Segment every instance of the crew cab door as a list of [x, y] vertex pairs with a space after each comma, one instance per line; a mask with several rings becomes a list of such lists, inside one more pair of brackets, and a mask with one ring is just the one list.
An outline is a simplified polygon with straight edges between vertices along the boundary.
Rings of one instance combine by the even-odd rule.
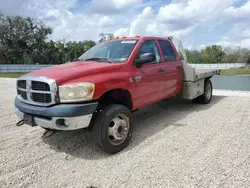
[[134, 106], [138, 107], [139, 108], [155, 102], [159, 101], [163, 98], [164, 98], [166, 90], [166, 76], [163, 63], [161, 60], [160, 52], [159, 51], [159, 47], [157, 44], [156, 40], [145, 40], [141, 45], [138, 52], [137, 51], [136, 60], [141, 54], [148, 53], [152, 53], [156, 56], [156, 60], [142, 65], [142, 67], [138, 68], [134, 66], [136, 70], [135, 71], [133, 77], [134, 75], [134, 92], [135, 90], [134, 97]]
[[162, 52], [164, 63], [165, 72], [166, 78], [166, 83], [165, 81], [166, 87], [166, 97], [172, 96], [176, 96], [181, 90], [182, 86], [182, 82], [183, 72], [182, 64], [181, 60], [179, 60], [176, 49], [174, 47], [173, 49], [173, 44], [171, 43], [166, 39], [167, 40], [158, 40]]

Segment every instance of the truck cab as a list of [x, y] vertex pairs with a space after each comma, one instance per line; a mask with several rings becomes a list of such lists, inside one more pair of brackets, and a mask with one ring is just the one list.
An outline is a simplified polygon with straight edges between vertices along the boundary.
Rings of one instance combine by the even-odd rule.
[[[137, 37], [126, 37], [118, 38], [100, 43], [93, 47], [83, 54], [73, 62], [54, 66], [29, 73], [21, 77], [17, 81], [17, 94], [15, 101], [16, 113], [20, 120], [16, 125], [19, 126], [26, 124], [33, 126], [39, 126], [47, 130], [73, 130], [86, 128], [93, 132], [93, 138], [99, 147], [108, 153], [116, 153], [122, 150], [129, 144], [133, 131], [133, 112], [141, 108], [170, 97], [179, 95], [186, 99], [194, 100], [208, 105], [212, 98], [212, 84], [209, 79], [215, 74], [219, 74], [219, 70], [212, 70], [202, 71], [196, 70], [187, 64], [187, 59], [180, 40], [176, 37]], [[175, 38], [179, 46], [178, 51], [173, 42]]]

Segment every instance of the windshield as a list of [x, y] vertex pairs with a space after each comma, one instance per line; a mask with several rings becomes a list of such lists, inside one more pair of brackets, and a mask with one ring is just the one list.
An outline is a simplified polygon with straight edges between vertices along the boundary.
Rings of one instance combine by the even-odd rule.
[[106, 42], [98, 44], [87, 51], [78, 58], [79, 60], [83, 60], [94, 59], [92, 60], [99, 59], [105, 59], [115, 63], [116, 62], [122, 62], [126, 61], [129, 57], [137, 42], [137, 40], [116, 40], [114, 41]]

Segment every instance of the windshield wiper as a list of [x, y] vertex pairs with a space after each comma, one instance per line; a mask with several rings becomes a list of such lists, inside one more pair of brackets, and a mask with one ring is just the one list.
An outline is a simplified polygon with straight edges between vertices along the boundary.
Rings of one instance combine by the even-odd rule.
[[113, 62], [105, 58], [87, 58], [89, 59], [85, 59], [85, 61], [93, 61], [102, 62], [100, 61], [104, 62], [113, 63]]
[[85, 60], [82, 59], [76, 58], [71, 62], [83, 61]]

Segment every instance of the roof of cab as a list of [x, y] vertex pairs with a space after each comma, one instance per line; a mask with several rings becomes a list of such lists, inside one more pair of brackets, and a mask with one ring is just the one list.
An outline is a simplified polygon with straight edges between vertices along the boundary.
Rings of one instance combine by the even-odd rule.
[[145, 39], [143, 40], [148, 39], [164, 39], [164, 40], [168, 39], [167, 37], [163, 37], [151, 36], [140, 36], [136, 35], [138, 36], [127, 36], [129, 37], [125, 36], [119, 37], [114, 37], [113, 39], [109, 39], [103, 42], [106, 42], [116, 40], [141, 40]]

